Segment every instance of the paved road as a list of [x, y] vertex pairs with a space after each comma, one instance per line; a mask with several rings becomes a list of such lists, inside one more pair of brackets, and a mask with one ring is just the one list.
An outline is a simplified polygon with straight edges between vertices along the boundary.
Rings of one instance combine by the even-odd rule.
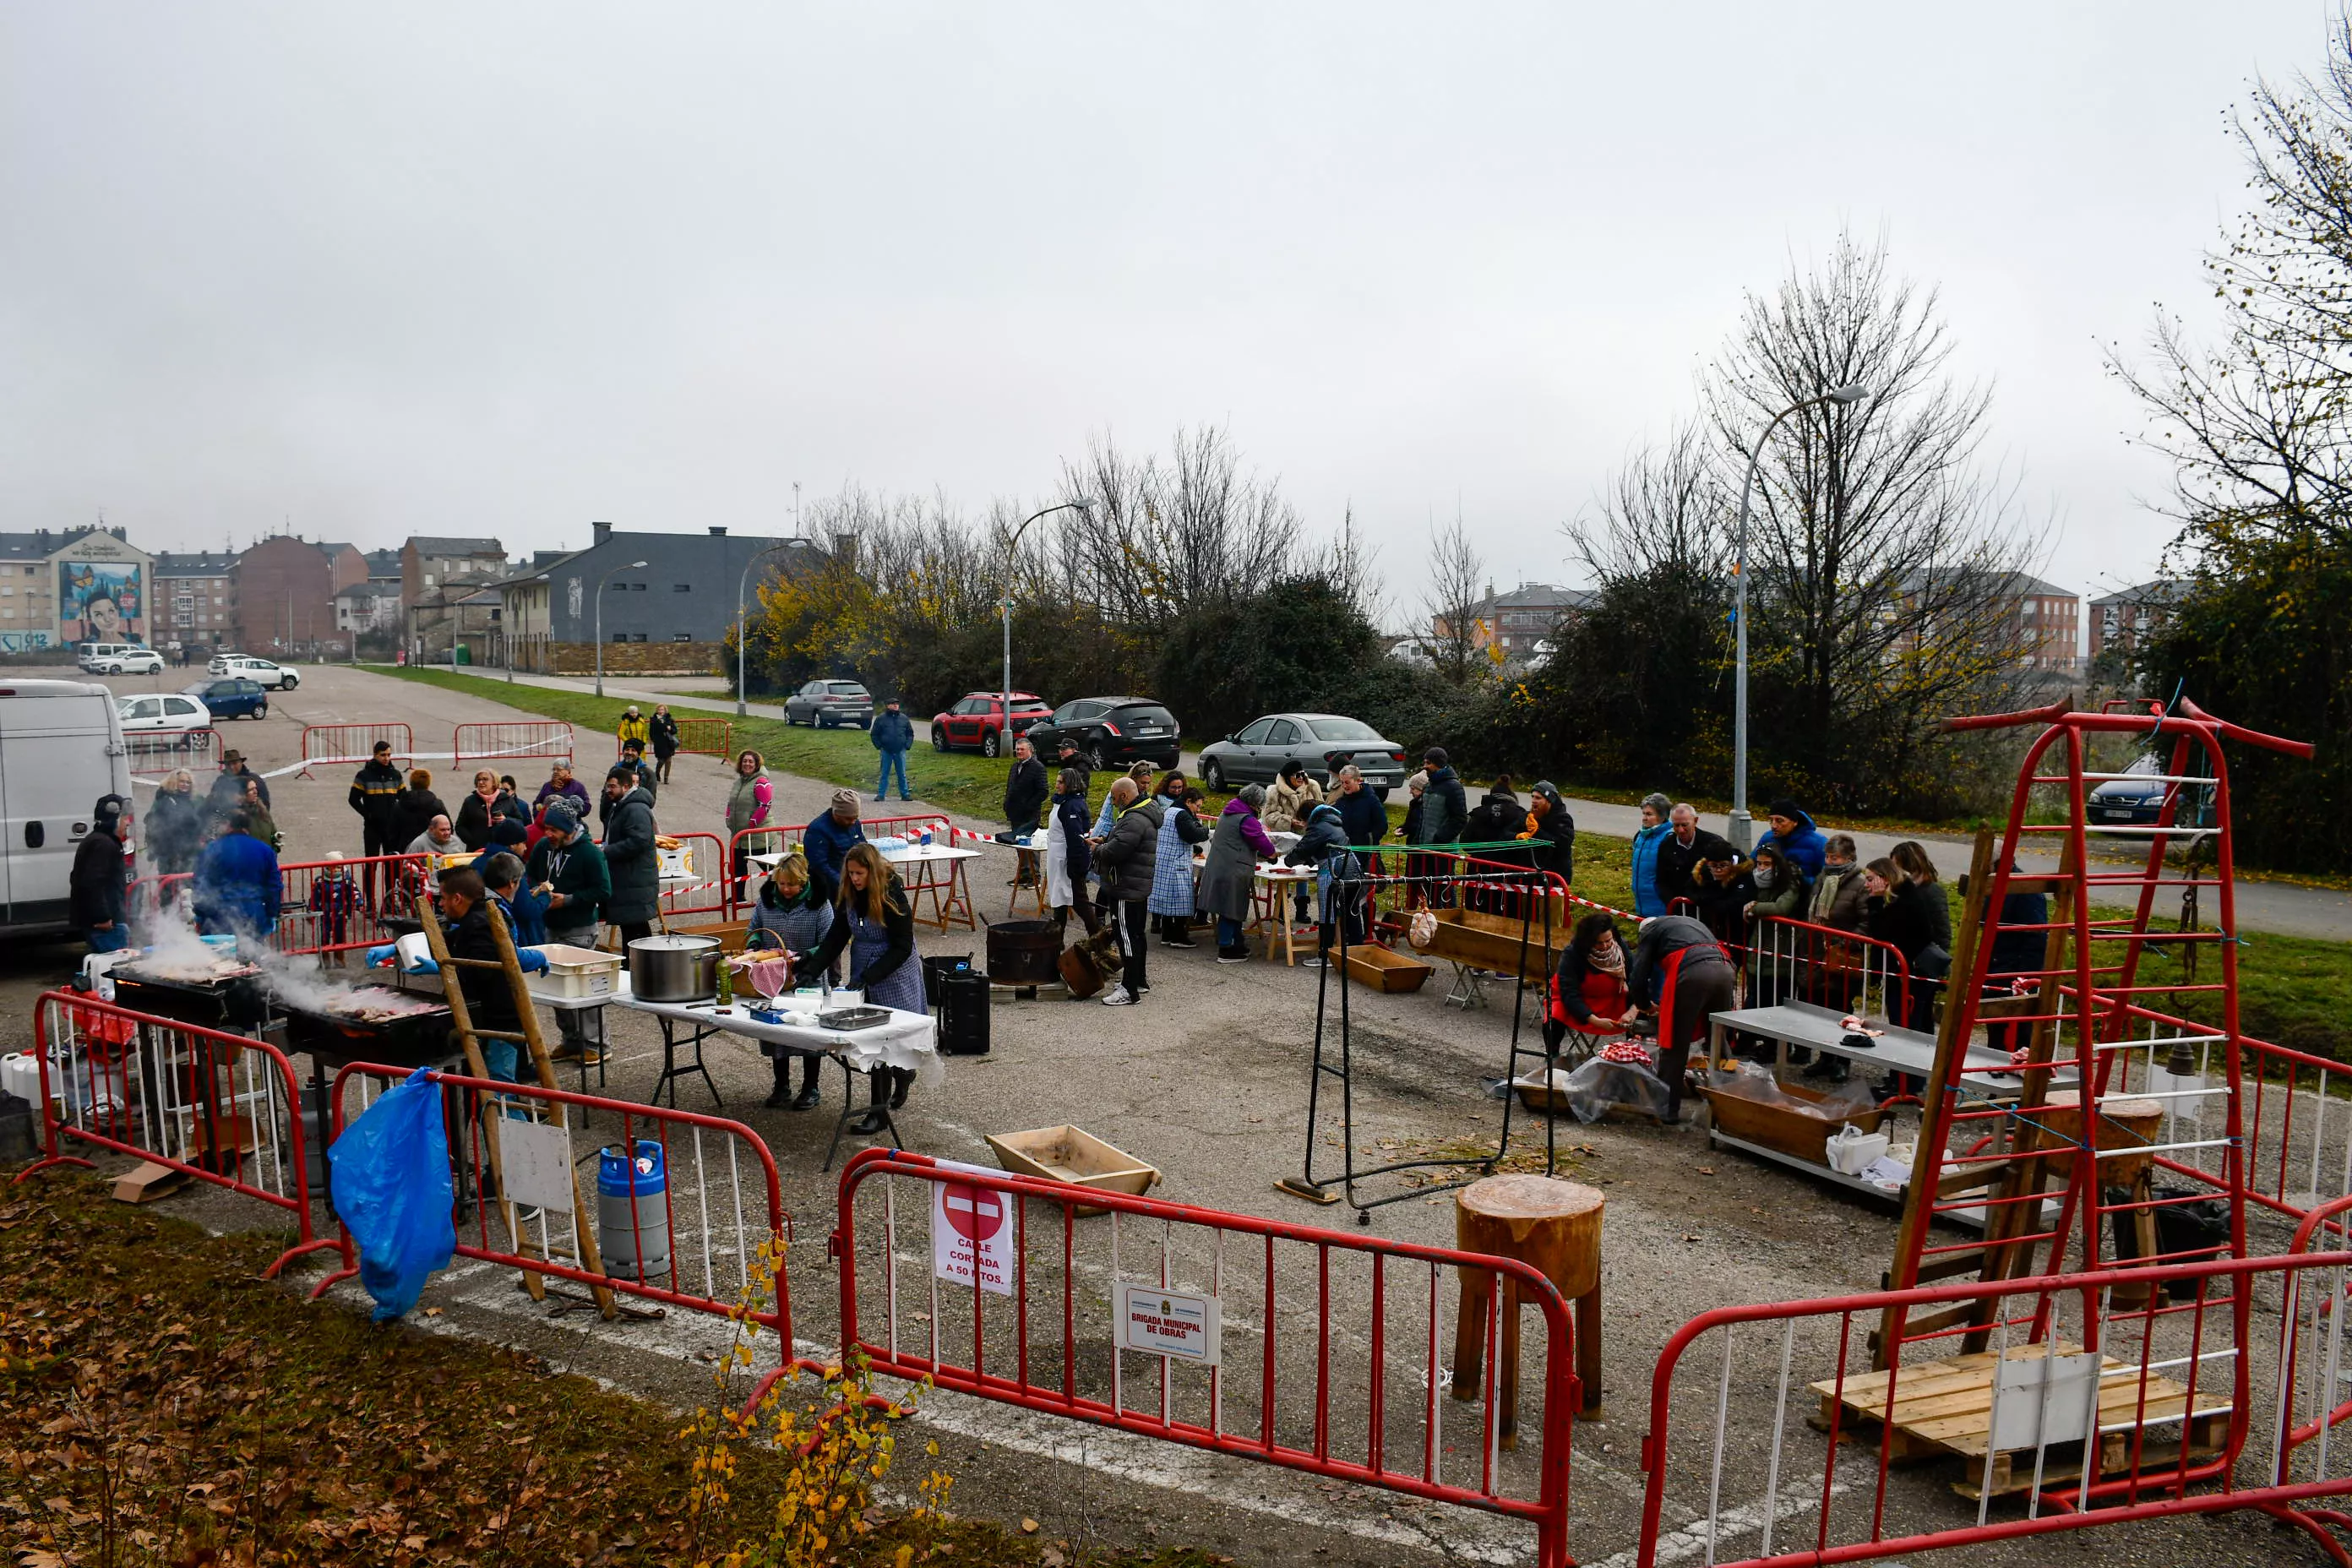
[[[2240, 930], [2352, 942], [2352, 894], [2241, 879], [2235, 890]], [[1916, 837], [1927, 846], [1946, 876], [1956, 877], [1966, 870], [1971, 846], [1969, 839], [1929, 835], [1889, 834], [1865, 829], [1841, 829], [1824, 822], [1823, 831], [1851, 831], [1865, 860], [1882, 856], [1900, 838]], [[1638, 807], [1571, 797], [1570, 805], [1580, 831], [1629, 838], [1641, 825]], [[733, 713], [733, 700], [723, 696], [685, 697], [643, 686], [626, 685], [607, 678], [606, 695], [639, 700], [667, 702], [674, 708]], [[568, 690], [593, 691], [593, 680], [525, 676], [517, 678], [525, 683]], [[2055, 871], [2058, 858], [2054, 852], [2021, 854], [2020, 864], [2027, 871]], [[782, 719], [779, 705], [751, 703], [748, 711], [765, 718]], [[1727, 830], [1725, 817], [1702, 813], [1701, 825], [1719, 833]], [[1186, 767], [1197, 766], [1197, 754], [1186, 753]]]

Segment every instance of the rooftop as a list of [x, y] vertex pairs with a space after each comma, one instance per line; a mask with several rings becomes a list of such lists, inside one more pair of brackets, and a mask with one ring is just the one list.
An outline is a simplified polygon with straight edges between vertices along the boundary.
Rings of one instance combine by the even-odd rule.
[[2159, 579], [2122, 589], [2099, 596], [2090, 601], [2094, 606], [2160, 605], [2175, 603], [2186, 594], [2189, 584], [2185, 580]]
[[474, 538], [449, 536], [412, 536], [407, 542], [419, 555], [440, 557], [478, 555], [495, 556], [503, 561], [506, 552], [500, 542], [494, 538]]
[[236, 570], [238, 559], [236, 552], [162, 552], [152, 557], [152, 573], [157, 577], [226, 575]]

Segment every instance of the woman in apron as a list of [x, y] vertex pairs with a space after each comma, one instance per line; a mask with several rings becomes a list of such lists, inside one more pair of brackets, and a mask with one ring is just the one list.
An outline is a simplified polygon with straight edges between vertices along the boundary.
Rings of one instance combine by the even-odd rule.
[[1160, 786], [1163, 814], [1157, 841], [1154, 877], [1148, 907], [1166, 947], [1190, 949], [1196, 945], [1190, 933], [1196, 909], [1193, 847], [1206, 843], [1211, 834], [1188, 804], [1188, 798], [1202, 799], [1198, 791], [1190, 790], [1181, 772], [1170, 771]]
[[1100, 921], [1087, 888], [1091, 855], [1089, 843], [1085, 775], [1074, 768], [1062, 770], [1045, 825], [1045, 859], [1048, 902], [1059, 928], [1066, 929], [1070, 910], [1075, 907], [1090, 936], [1097, 931]]
[[[928, 1012], [920, 967], [916, 961], [911, 903], [900, 880], [873, 844], [862, 842], [852, 847], [845, 859], [834, 924], [824, 939], [797, 969], [803, 973], [828, 968], [847, 950], [850, 987], [862, 990], [866, 1004], [919, 1014]], [[870, 1070], [870, 1109], [849, 1131], [867, 1136], [885, 1129], [885, 1108], [903, 1108], [914, 1071], [880, 1067]]]

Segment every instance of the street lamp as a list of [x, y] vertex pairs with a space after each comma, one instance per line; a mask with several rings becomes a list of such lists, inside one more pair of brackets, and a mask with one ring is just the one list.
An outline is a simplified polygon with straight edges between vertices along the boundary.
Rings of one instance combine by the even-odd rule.
[[739, 719], [746, 716], [748, 631], [745, 618], [749, 580], [755, 566], [763, 559], [792, 548], [794, 542], [787, 541], [770, 545], [754, 554], [747, 563], [739, 584], [738, 615], [737, 628], [739, 647], [738, 692], [736, 713]]
[[618, 571], [642, 569], [646, 565], [646, 562], [640, 560], [610, 567], [598, 580], [595, 599], [594, 633], [596, 658], [595, 694], [600, 698], [604, 695], [602, 624], [602, 595], [610, 576]]
[[1779, 424], [1800, 410], [1823, 404], [1843, 405], [1857, 403], [1871, 395], [1861, 384], [1851, 384], [1792, 405], [1773, 417], [1752, 452], [1743, 485], [1736, 551], [1735, 579], [1736, 667], [1735, 688], [1735, 775], [1728, 823], [1732, 846], [1743, 856], [1749, 851], [1753, 821], [1748, 807], [1748, 676], [1746, 550], [1750, 512], [1750, 497], [1762, 454]]
[[1020, 538], [1029, 525], [1043, 517], [1063, 510], [1077, 510], [1091, 519], [1091, 501], [1082, 498], [1044, 509], [1024, 520], [1012, 532], [1006, 543], [1004, 578], [1001, 605], [1003, 622], [1003, 652], [1001, 700], [1003, 729], [1003, 745], [1008, 752], [1013, 740], [1011, 706], [1011, 594], [1013, 554]]

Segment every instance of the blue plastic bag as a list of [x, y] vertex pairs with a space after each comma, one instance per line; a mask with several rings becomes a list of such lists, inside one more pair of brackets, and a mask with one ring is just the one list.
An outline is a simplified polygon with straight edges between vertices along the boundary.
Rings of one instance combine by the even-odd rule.
[[331, 1144], [329, 1152], [333, 1205], [359, 1249], [361, 1282], [375, 1301], [374, 1321], [395, 1320], [415, 1308], [427, 1276], [450, 1263], [456, 1240], [452, 1214], [454, 1194], [439, 1085], [429, 1080], [429, 1069], [420, 1069], [382, 1096]]

